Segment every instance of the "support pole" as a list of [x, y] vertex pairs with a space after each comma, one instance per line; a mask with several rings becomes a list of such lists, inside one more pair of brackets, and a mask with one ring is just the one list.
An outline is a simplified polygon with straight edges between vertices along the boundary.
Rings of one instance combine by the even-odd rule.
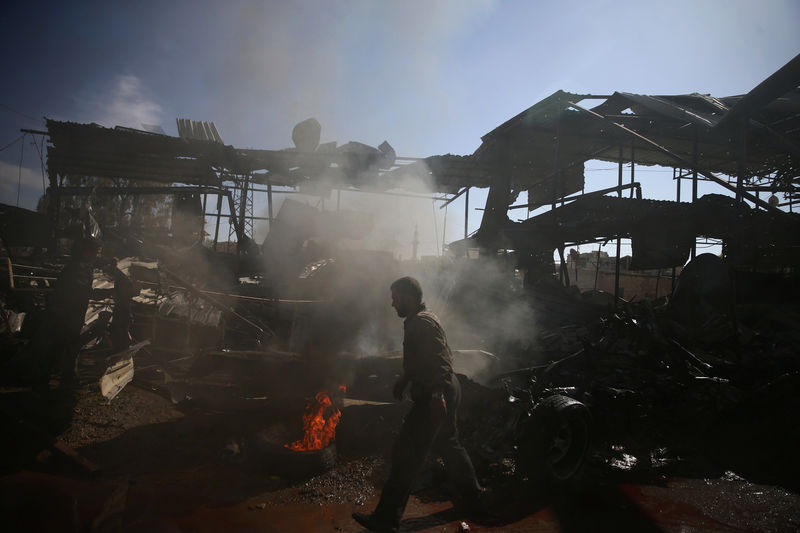
[[270, 230], [274, 219], [273, 216], [273, 202], [272, 187], [271, 180], [268, 179], [267, 184], [268, 209], [269, 228]]
[[[242, 180], [242, 186], [240, 198], [239, 213], [239, 218], [240, 222], [239, 224], [242, 229], [242, 235], [238, 236], [237, 235], [237, 239], [244, 235], [246, 211], [246, 208], [248, 200], [248, 192], [249, 180], [247, 176], [244, 176]], [[237, 248], [238, 251], [238, 245]]]
[[594, 290], [596, 291], [598, 287], [598, 283], [600, 264], [600, 257], [602, 246], [602, 244], [598, 244], [598, 247], [596, 259], [596, 266], [594, 286]]
[[[681, 201], [681, 184], [682, 168], [677, 170], [676, 187], [676, 201], [679, 202]], [[672, 266], [671, 273], [671, 291], [674, 291], [676, 282], [676, 268]], [[673, 167], [673, 172], [675, 176], [675, 170]]]
[[559, 196], [559, 190], [563, 190], [563, 178], [560, 173], [560, 117], [556, 122], [556, 133], [554, 147], [554, 169], [553, 173], [554, 177], [552, 199], [552, 209], [555, 210], [557, 205], [557, 200]]
[[[554, 167], [553, 171], [554, 179], [552, 185], [553, 189], [552, 196], [552, 210], [556, 210], [559, 195], [563, 197], [563, 188], [562, 178], [560, 170], [560, 117], [556, 122], [556, 133], [554, 147]], [[562, 241], [558, 249], [559, 258], [560, 262], [559, 267], [559, 279], [562, 286], [569, 286], [568, 276], [566, 270], [564, 256], [564, 242]], [[557, 224], [557, 217], [553, 217], [554, 223]], [[563, 205], [563, 198], [562, 199], [562, 207]]]
[[444, 255], [444, 252], [446, 244], [446, 231], [447, 225], [446, 227], [448, 209], [445, 209], [443, 225], [442, 244], [442, 255]]
[[237, 236], [237, 240], [241, 240], [244, 235], [244, 231], [239, 222], [239, 218], [237, 217], [235, 204], [234, 199], [232, 194], [228, 191], [225, 195], [228, 201], [229, 214], [229, 220], [234, 229], [234, 231]]
[[432, 207], [433, 221], [435, 237], [435, 241], [434, 241], [436, 246], [437, 256], [439, 256], [438, 230], [438, 226], [436, 217], [435, 206], [435, 201], [432, 201]]
[[217, 194], [217, 210], [215, 227], [214, 242], [214, 246], [213, 248], [216, 252], [218, 242], [220, 223], [221, 218], [222, 198], [222, 194]]
[[468, 232], [469, 210], [469, 187], [468, 187], [465, 194], [464, 229], [464, 239], [468, 239]]
[[746, 149], [746, 121], [742, 120], [739, 129], [739, 147], [737, 173], [736, 192], [736, 203], [743, 203], [744, 182]]
[[[621, 243], [621, 238], [617, 235], [616, 249], [615, 272], [614, 297], [614, 309], [616, 310], [618, 306], [619, 293], [620, 265]], [[618, 196], [622, 197], [623, 165], [623, 151], [622, 144], [619, 145], [618, 160], [618, 188], [619, 186]]]
[[200, 229], [201, 243], [205, 243], [205, 233], [206, 219], [205, 219], [207, 204], [207, 193], [203, 193], [203, 199], [202, 212], [203, 210], [202, 224]]
[[630, 198], [634, 198], [635, 168], [635, 138], [631, 138], [631, 157], [630, 155], [631, 166], [630, 179], [631, 177], [630, 186], [631, 184], [630, 194]]
[[[699, 161], [698, 156], [698, 136], [699, 136], [697, 123], [694, 126], [693, 149], [693, 163], [692, 186], [692, 204], [697, 200], [698, 190], [698, 174], [697, 169]], [[697, 237], [695, 234], [693, 238], [694, 240], [691, 252], [691, 259], [696, 258], [697, 242]]]
[[[747, 126], [750, 119], [745, 115], [740, 119], [739, 136], [739, 146], [736, 191], [736, 204], [744, 204], [744, 185], [746, 170], [747, 146]], [[734, 233], [734, 242], [732, 258], [734, 264], [742, 259], [741, 254], [741, 249], [743, 242], [743, 222], [739, 214], [738, 210], [734, 210], [734, 220], [732, 226]], [[760, 204], [760, 200], [756, 198], [756, 207]]]

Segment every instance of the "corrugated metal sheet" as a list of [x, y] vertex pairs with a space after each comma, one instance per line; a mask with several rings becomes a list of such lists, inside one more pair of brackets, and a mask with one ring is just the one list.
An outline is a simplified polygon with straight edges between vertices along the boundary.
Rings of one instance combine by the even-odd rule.
[[166, 135], [166, 133], [160, 125], [157, 125], [142, 123], [142, 127], [146, 132], [162, 135]]
[[210, 141], [224, 144], [220, 136], [216, 127], [213, 122], [199, 121], [178, 118], [176, 119], [179, 136], [185, 139], [189, 139]]
[[174, 316], [186, 319], [193, 323], [209, 326], [219, 326], [222, 316], [222, 312], [217, 308], [208, 305], [208, 303], [201, 299], [194, 299], [181, 292], [174, 292], [168, 295], [168, 299], [159, 304], [159, 313], [163, 316]]
[[[659, 115], [708, 127], [714, 126], [719, 119], [719, 116], [715, 116], [710, 113], [700, 112], [697, 107], [705, 106], [707, 102], [701, 98], [697, 98], [694, 107], [684, 106], [680, 105], [669, 97], [642, 95], [630, 93], [618, 93], [623, 97], [634, 104], [645, 108]], [[694, 95], [687, 95], [686, 99], [693, 99]], [[722, 109], [722, 113], [727, 109]]]

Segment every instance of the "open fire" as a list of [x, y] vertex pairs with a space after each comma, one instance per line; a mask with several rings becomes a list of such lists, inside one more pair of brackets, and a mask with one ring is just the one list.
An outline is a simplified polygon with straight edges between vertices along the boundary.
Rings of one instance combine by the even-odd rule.
[[[319, 391], [313, 400], [306, 405], [303, 417], [303, 426], [304, 434], [302, 438], [290, 444], [284, 446], [294, 451], [309, 451], [320, 450], [328, 446], [335, 438], [335, 430], [341, 417], [341, 411], [333, 405], [330, 395], [325, 391]], [[338, 387], [342, 393], [346, 392], [346, 387], [342, 385]]]

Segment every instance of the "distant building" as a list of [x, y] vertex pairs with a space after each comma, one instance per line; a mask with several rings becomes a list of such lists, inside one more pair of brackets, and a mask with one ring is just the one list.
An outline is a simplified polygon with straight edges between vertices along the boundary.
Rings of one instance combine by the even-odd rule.
[[[599, 290], [613, 294], [615, 283], [615, 257], [610, 257], [606, 252], [596, 251], [581, 253], [574, 249], [570, 249], [567, 259], [567, 268], [570, 284], [578, 287], [582, 292], [592, 290]], [[619, 297], [628, 300], [634, 300], [653, 299], [672, 294], [672, 269], [650, 270], [630, 270], [631, 256], [624, 256], [620, 260]], [[676, 267], [675, 276], [680, 273], [682, 267]]]

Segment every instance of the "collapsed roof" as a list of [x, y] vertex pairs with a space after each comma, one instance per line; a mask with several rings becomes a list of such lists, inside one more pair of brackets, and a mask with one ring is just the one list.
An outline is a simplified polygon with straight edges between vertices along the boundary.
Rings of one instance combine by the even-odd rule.
[[[513, 194], [527, 189], [530, 203], [543, 205], [584, 189], [583, 163], [594, 159], [613, 162], [633, 161], [638, 165], [659, 165], [677, 168], [698, 168], [707, 179], [720, 180], [713, 172], [735, 177], [741, 170], [749, 177], [770, 178], [776, 189], [795, 196], [795, 180], [800, 173], [800, 60], [800, 54], [745, 96], [716, 97], [695, 93], [680, 95], [651, 96], [622, 92], [601, 96], [557, 91], [483, 136], [481, 146], [470, 156], [439, 155], [396, 169], [390, 173], [426, 175], [441, 192], [455, 192], [460, 187], [488, 187], [500, 182], [509, 186]], [[580, 104], [586, 100], [603, 100], [591, 109], [585, 109]]]
[[[544, 204], [584, 189], [583, 162], [594, 159], [608, 161], [635, 161], [637, 165], [681, 166], [673, 156], [639, 139], [631, 141], [632, 135], [614, 126], [612, 122], [632, 130], [683, 159], [709, 171], [732, 176], [738, 173], [740, 140], [736, 123], [721, 123], [722, 118], [742, 100], [743, 96], [715, 97], [695, 93], [686, 95], [654, 96], [617, 92], [610, 96], [583, 95], [558, 91], [482, 136], [482, 145], [470, 156], [434, 156], [391, 172], [430, 174], [444, 193], [460, 186], [488, 187], [503, 174], [509, 174], [512, 191], [528, 190], [530, 203]], [[786, 146], [800, 146], [800, 91], [794, 89], [760, 109], [752, 119], [748, 132], [745, 165], [750, 176], [766, 177], [772, 175], [788, 184], [800, 174], [800, 157]], [[586, 99], [603, 101], [588, 112], [575, 105]], [[559, 179], [554, 179], [558, 166], [560, 174]]]
[[[254, 176], [257, 182], [269, 180], [274, 185], [293, 186], [335, 172], [343, 184], [386, 189], [408, 176], [423, 177], [439, 192], [452, 193], [463, 187], [489, 187], [499, 174], [510, 173], [512, 190], [529, 192], [529, 201], [544, 203], [584, 189], [583, 162], [592, 159], [616, 162], [621, 158], [642, 165], [676, 166], [676, 159], [644, 142], [631, 143], [630, 136], [608, 124], [609, 120], [631, 129], [688, 161], [696, 161], [698, 166], [719, 174], [736, 175], [738, 167], [739, 140], [736, 126], [719, 122], [744, 97], [734, 96], [720, 98], [699, 94], [653, 96], [616, 92], [591, 109], [605, 119], [575, 108], [583, 100], [599, 97], [558, 91], [482, 136], [482, 144], [471, 156], [436, 155], [408, 165], [396, 166], [393, 154], [352, 142], [337, 148], [322, 144], [314, 151], [240, 149], [209, 140], [174, 137], [118, 127], [113, 129], [97, 125], [46, 120], [51, 144], [48, 151], [48, 168], [54, 173], [127, 178], [196, 185], [221, 185], [219, 173], [242, 174], [267, 171]], [[750, 176], [775, 176], [788, 183], [800, 174], [800, 157], [786, 149], [786, 144], [800, 146], [800, 91], [795, 89], [761, 108], [747, 138], [746, 163]], [[553, 191], [556, 163], [562, 174], [558, 191]], [[363, 171], [374, 170], [371, 183], [364, 180]]]
[[203, 137], [194, 134], [181, 137], [175, 137], [122, 127], [106, 128], [96, 124], [83, 124], [46, 119], [50, 141], [48, 152], [48, 165], [52, 186], [55, 175], [79, 175], [207, 186], [220, 186], [230, 175], [251, 175], [256, 183], [267, 182], [280, 186], [297, 186], [308, 180], [319, 178], [324, 174], [333, 181], [363, 183], [367, 176], [392, 167], [395, 159], [394, 150], [385, 142], [378, 148], [352, 142], [337, 148], [334, 142], [315, 146], [313, 150], [301, 151], [295, 148], [280, 150], [240, 149], [221, 143], [219, 137]]
[[[240, 149], [222, 144], [220, 136], [206, 124], [196, 128], [180, 119], [181, 130], [193, 134], [174, 137], [118, 127], [111, 129], [92, 124], [47, 121], [49, 135], [48, 166], [53, 186], [57, 175], [84, 175], [219, 186], [233, 175], [248, 175], [256, 183], [301, 187], [323, 181], [342, 188], [353, 187], [366, 190], [394, 189], [409, 176], [422, 177], [434, 191], [453, 194], [467, 187], [493, 187], [509, 190], [508, 199], [527, 189], [530, 204], [547, 204], [584, 189], [584, 162], [594, 159], [696, 169], [706, 178], [734, 191], [728, 180], [715, 174], [766, 178], [773, 189], [794, 197], [800, 169], [800, 54], [745, 96], [720, 97], [698, 94], [652, 96], [621, 92], [603, 96], [556, 92], [484, 135], [480, 146], [471, 156], [437, 155], [400, 166], [393, 149], [385, 142], [376, 148], [353, 141], [337, 148], [336, 143], [319, 143], [319, 124], [312, 118], [297, 125], [293, 134], [296, 147], [283, 150]], [[587, 99], [603, 101], [589, 110], [580, 105]], [[766, 209], [768, 205], [744, 194]]]

